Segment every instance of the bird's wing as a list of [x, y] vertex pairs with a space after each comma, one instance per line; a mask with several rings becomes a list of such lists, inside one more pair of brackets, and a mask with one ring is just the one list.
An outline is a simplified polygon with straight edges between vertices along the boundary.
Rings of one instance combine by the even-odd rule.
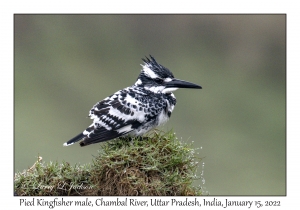
[[[70, 145], [80, 140], [82, 140], [79, 145], [84, 146], [109, 140], [128, 134], [133, 131], [140, 130], [135, 134], [140, 135], [148, 131], [155, 126], [150, 123], [154, 123], [156, 118], [161, 111], [161, 109], [166, 109], [166, 103], [161, 97], [156, 97], [151, 93], [144, 93], [135, 89], [134, 92], [130, 87], [119, 91], [94, 105], [89, 114], [90, 118], [94, 120], [92, 124], [82, 133], [78, 135], [64, 144], [66, 146]], [[150, 101], [152, 103], [145, 103]], [[140, 127], [144, 127], [141, 130]]]
[[145, 119], [145, 112], [143, 112], [143, 109], [139, 109], [138, 105], [140, 102], [130, 95], [128, 90], [125, 89], [117, 92], [109, 97], [97, 103], [90, 111], [89, 115], [94, 121], [92, 125], [83, 132], [84, 137], [82, 142], [80, 142], [80, 146], [85, 146], [91, 144], [105, 141], [119, 137], [129, 133], [141, 125]]

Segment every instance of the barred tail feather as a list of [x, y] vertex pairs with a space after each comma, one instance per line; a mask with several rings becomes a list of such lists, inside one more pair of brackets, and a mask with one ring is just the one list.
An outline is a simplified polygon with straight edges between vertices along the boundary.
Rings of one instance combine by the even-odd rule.
[[86, 146], [88, 145], [97, 143], [106, 141], [117, 138], [124, 135], [129, 132], [124, 132], [120, 133], [116, 131], [110, 131], [103, 128], [100, 129], [91, 135], [87, 138], [80, 142], [80, 145], [81, 147]]
[[80, 134], [76, 136], [70, 140], [63, 144], [63, 146], [69, 146], [73, 144], [78, 141], [79, 141], [85, 137], [86, 136], [82, 133], [80, 133]]

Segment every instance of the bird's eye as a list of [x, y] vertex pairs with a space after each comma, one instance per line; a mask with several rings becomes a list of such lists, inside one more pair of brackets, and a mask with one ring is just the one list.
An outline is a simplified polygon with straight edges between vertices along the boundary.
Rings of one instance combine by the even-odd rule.
[[162, 84], [164, 80], [159, 78], [156, 78], [155, 81], [156, 83], [161, 84]]

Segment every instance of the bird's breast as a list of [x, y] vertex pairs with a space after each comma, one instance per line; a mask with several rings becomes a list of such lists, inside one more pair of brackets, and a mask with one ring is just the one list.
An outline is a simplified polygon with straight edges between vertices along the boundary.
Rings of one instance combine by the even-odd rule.
[[176, 103], [176, 99], [173, 93], [169, 94], [164, 96], [165, 103], [165, 107], [164, 108], [158, 116], [158, 126], [165, 124], [169, 119], [174, 109]]

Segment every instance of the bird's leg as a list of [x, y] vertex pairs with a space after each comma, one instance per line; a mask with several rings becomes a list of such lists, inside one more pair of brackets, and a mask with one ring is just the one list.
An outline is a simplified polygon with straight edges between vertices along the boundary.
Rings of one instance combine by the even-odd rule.
[[138, 141], [143, 141], [151, 139], [149, 138], [151, 137], [143, 136], [140, 136], [136, 137]]
[[131, 137], [119, 137], [119, 139], [126, 142], [130, 142], [131, 140], [131, 143], [133, 138]]
[[141, 136], [133, 137], [128, 136], [126, 137], [119, 137], [120, 140], [128, 142], [130, 141], [132, 144], [134, 139], [135, 139], [139, 141], [142, 141], [150, 139], [150, 137], [145, 137]]

